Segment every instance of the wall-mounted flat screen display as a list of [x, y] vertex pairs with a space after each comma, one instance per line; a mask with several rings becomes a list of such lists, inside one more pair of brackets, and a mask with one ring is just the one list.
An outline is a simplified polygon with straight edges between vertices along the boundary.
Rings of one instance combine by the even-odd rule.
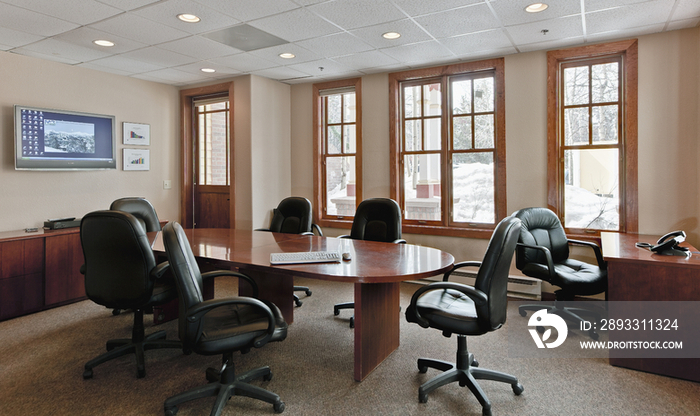
[[41, 170], [116, 169], [115, 134], [115, 117], [113, 116], [21, 106], [15, 105], [15, 169], [20, 170], [32, 169]]

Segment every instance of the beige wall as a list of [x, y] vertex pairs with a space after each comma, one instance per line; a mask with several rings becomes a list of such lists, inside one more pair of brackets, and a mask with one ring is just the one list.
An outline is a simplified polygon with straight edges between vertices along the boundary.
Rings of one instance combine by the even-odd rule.
[[[699, 158], [700, 70], [700, 28], [684, 30], [639, 37], [639, 226], [642, 233], [661, 234], [680, 227], [688, 233], [690, 242], [699, 247], [698, 220], [700, 205], [698, 189], [700, 174], [696, 166]], [[507, 205], [509, 213], [527, 206], [547, 206], [547, 151], [546, 52], [541, 51], [505, 56], [506, 114]], [[389, 196], [389, 121], [388, 102], [389, 90], [387, 73], [362, 77], [363, 111], [363, 156], [365, 197]], [[312, 96], [310, 84], [292, 85], [292, 146], [295, 154], [311, 161], [312, 145], [311, 116]], [[404, 235], [410, 243], [427, 245], [450, 251], [458, 261], [481, 259], [487, 244], [486, 240], [420, 235]], [[314, 192], [310, 182], [313, 166], [293, 163], [292, 189], [295, 193], [311, 198]], [[328, 235], [337, 235], [347, 230], [324, 230]]]
[[[179, 219], [179, 162], [178, 89], [167, 85], [130, 78], [4, 52], [0, 52], [0, 134], [2, 138], [0, 148], [0, 231], [16, 230], [31, 227], [41, 227], [45, 219], [61, 217], [81, 217], [92, 210], [107, 209], [113, 200], [125, 196], [144, 196], [153, 203], [161, 219]], [[117, 154], [118, 169], [114, 170], [46, 172], [42, 171], [14, 171], [13, 108], [15, 104], [112, 115], [116, 116]], [[122, 171], [122, 149], [126, 147], [122, 143], [122, 122], [134, 122], [150, 124], [151, 130], [150, 159], [150, 171]], [[172, 190], [163, 190], [163, 180], [172, 180]]]

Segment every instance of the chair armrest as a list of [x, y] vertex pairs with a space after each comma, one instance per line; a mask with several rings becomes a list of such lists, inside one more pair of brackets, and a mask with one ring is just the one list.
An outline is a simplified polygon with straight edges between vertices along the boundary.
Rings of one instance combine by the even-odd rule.
[[605, 262], [603, 258], [601, 249], [596, 243], [587, 241], [571, 239], [568, 239], [568, 243], [576, 245], [585, 246], [591, 248], [594, 252], [598, 265], [601, 270], [607, 270], [607, 262]]
[[517, 243], [517, 247], [535, 249], [543, 252], [545, 256], [546, 262], [546, 266], [548, 270], [549, 276], [549, 282], [556, 281], [556, 276], [553, 262], [550, 250], [546, 247], [521, 243]]
[[159, 279], [169, 270], [170, 266], [169, 261], [165, 261], [155, 266], [157, 267], [155, 267], [151, 272], [151, 274], [155, 279]]
[[254, 231], [260, 231], [271, 232], [271, 230], [270, 229], [260, 228], [258, 229], [254, 229]]
[[337, 238], [351, 238], [351, 236], [349, 235], [339, 235], [341, 236], [337, 236]]
[[258, 287], [256, 283], [253, 279], [246, 275], [241, 273], [228, 270], [217, 270], [206, 272], [201, 274], [203, 280], [223, 276], [228, 276], [237, 277], [246, 281], [249, 283], [253, 290], [253, 297], [258, 299], [259, 292]]
[[483, 292], [470, 286], [462, 284], [450, 282], [436, 282], [419, 288], [413, 295], [410, 304], [406, 312], [407, 320], [418, 323], [421, 327], [428, 328], [429, 326], [429, 322], [421, 316], [417, 308], [416, 303], [423, 294], [430, 291], [445, 289], [451, 289], [462, 293], [472, 299], [476, 305], [484, 305], [488, 300], [488, 296]]
[[392, 242], [392, 243], [397, 244], [405, 244], [407, 243], [405, 239], [397, 239]]
[[215, 299], [204, 301], [187, 310], [187, 320], [193, 324], [200, 320], [209, 312], [220, 307], [232, 305], [249, 305], [259, 308], [266, 315], [268, 322], [268, 326], [264, 334], [255, 339], [254, 343], [254, 347], [258, 348], [264, 345], [269, 341], [273, 334], [276, 326], [275, 318], [270, 308], [264, 303], [258, 299], [247, 297], [231, 297], [233, 298]]
[[314, 223], [312, 225], [312, 230], [316, 230], [319, 236], [323, 236], [323, 233], [321, 227]]
[[453, 268], [444, 274], [443, 279], [444, 282], [447, 282], [453, 271], [460, 268], [465, 267], [481, 267], [482, 262], [478, 261], [466, 261], [462, 262], [459, 262], [453, 265]]

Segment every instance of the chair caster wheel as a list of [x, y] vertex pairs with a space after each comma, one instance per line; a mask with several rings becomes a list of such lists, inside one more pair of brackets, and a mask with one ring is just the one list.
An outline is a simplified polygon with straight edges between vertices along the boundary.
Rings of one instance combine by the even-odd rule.
[[419, 373], [423, 373], [423, 374], [427, 372], [428, 368], [427, 366], [418, 366]]
[[479, 362], [475, 359], [474, 359], [471, 364], [472, 367], [479, 367]]
[[177, 413], [179, 409], [175, 406], [174, 407], [167, 409], [165, 409], [165, 416], [175, 416]]
[[523, 310], [519, 310], [519, 313], [521, 317], [523, 317], [527, 316], [527, 311]]
[[188, 349], [183, 349], [183, 354], [186, 355], [190, 355], [192, 354], [192, 350]]
[[146, 373], [145, 368], [138, 368], [137, 371], [137, 378], [144, 378]]
[[354, 316], [350, 318], [349, 326], [350, 328], [354, 328], [355, 326]]
[[295, 305], [298, 307], [302, 306], [303, 302], [300, 300], [295, 300]]
[[263, 376], [263, 380], [265, 381], [269, 381], [272, 380], [273, 376], [273, 373], [271, 372]]
[[538, 333], [543, 334], [545, 332], [545, 328], [541, 326], [537, 326], [536, 329]]
[[112, 315], [115, 316], [119, 315], [121, 312], [121, 310], [119, 309], [113, 309], [112, 311]]
[[93, 373], [92, 369], [86, 369], [83, 374], [83, 378], [87, 380], [93, 378]]
[[338, 316], [340, 313], [339, 309], [334, 308], [334, 316]]
[[519, 383], [517, 383], [512, 385], [512, 389], [515, 395], [520, 395], [524, 391], [524, 387]]
[[428, 395], [423, 393], [420, 393], [419, 391], [419, 398], [418, 396], [419, 403], [427, 403], [428, 401]]
[[276, 413], [280, 413], [284, 412], [285, 408], [285, 403], [281, 401], [279, 401], [273, 405], [274, 410]]
[[492, 413], [490, 408], [488, 409], [484, 408], [482, 412], [482, 415], [485, 416], [492, 416]]
[[310, 290], [306, 290], [305, 293], [307, 296], [311, 296], [312, 295], [312, 291]]

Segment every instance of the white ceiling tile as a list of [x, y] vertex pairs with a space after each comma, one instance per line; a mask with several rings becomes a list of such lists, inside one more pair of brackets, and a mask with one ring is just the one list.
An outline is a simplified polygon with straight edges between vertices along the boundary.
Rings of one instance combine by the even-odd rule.
[[665, 1], [653, 1], [631, 6], [627, 6], [596, 12], [586, 13], [586, 30], [587, 34], [592, 34], [616, 30], [627, 29], [658, 23], [665, 23], [669, 18], [674, 3]]
[[[427, 33], [411, 19], [405, 19], [401, 20], [366, 27], [350, 31], [350, 33], [372, 46], [378, 48], [397, 46], [409, 43], [414, 43], [431, 40], [431, 36]], [[382, 35], [388, 32], [396, 32], [401, 34], [400, 38], [391, 40], [383, 38]]]
[[373, 47], [363, 42], [354, 36], [345, 32], [296, 42], [297, 45], [327, 57], [339, 56], [371, 50]]
[[518, 52], [514, 47], [510, 46], [505, 48], [495, 49], [488, 50], [470, 53], [464, 55], [458, 56], [459, 60], [463, 62], [471, 62], [484, 59], [488, 59], [510, 55], [514, 54]]
[[44, 38], [44, 37], [23, 32], [3, 27], [0, 27], [0, 42], [8, 46], [8, 49], [25, 45], [38, 41]]
[[700, 24], [700, 18], [690, 18], [692, 19], [679, 20], [673, 21], [668, 24], [667, 30], [677, 30], [696, 27]]
[[416, 18], [416, 22], [424, 28], [435, 38], [441, 38], [482, 31], [490, 29], [499, 26], [498, 21], [486, 4], [482, 3], [445, 12], [437, 13]]
[[276, 63], [270, 61], [251, 54], [252, 53], [241, 53], [229, 56], [210, 59], [211, 62], [232, 68], [239, 71], [247, 73], [253, 71], [271, 68], [278, 66]]
[[406, 17], [405, 14], [395, 7], [392, 3], [387, 1], [365, 0], [345, 0], [318, 4], [308, 7], [308, 10], [325, 18], [347, 30], [362, 27], [374, 25], [388, 21], [398, 20]]
[[463, 7], [469, 5], [479, 3], [484, 3], [484, 0], [433, 0], [427, 1], [405, 0], [394, 0], [394, 3], [402, 10], [412, 16], [416, 16]]
[[96, 65], [110, 67], [114, 68], [114, 69], [132, 74], [147, 72], [162, 69], [160, 66], [128, 58], [122, 55], [116, 55], [96, 60], [90, 62]]
[[[630, 5], [652, 1], [660, 1], [673, 3], [677, 0], [585, 0], [585, 12], [590, 12]], [[690, 0], [695, 1], [697, 0]]]
[[48, 55], [52, 55], [66, 60], [78, 62], [84, 62], [106, 57], [110, 55], [108, 53], [62, 41], [51, 38], [43, 40], [23, 47], [23, 49]]
[[186, 38], [160, 44], [157, 46], [170, 51], [179, 53], [199, 59], [207, 59], [225, 56], [243, 52], [237, 49], [204, 37], [194, 35]]
[[590, 42], [600, 42], [608, 40], [622, 39], [627, 38], [660, 32], [664, 30], [665, 23], [660, 23], [658, 24], [645, 26], [641, 26], [633, 28], [627, 28], [617, 29], [606, 32], [597, 33], [586, 36], [586, 40]]
[[[583, 24], [580, 15], [554, 19], [519, 25], [511, 26], [505, 28], [517, 46], [533, 43], [544, 42], [553, 39], [580, 37], [584, 36], [583, 29]], [[541, 31], [547, 30], [546, 34]]]
[[259, 29], [286, 40], [292, 42], [340, 32], [341, 29], [305, 9], [296, 9], [291, 11], [263, 18], [249, 22], [250, 25]]
[[152, 45], [190, 36], [188, 32], [173, 28], [163, 24], [149, 20], [140, 16], [130, 13], [124, 13], [113, 18], [90, 25], [90, 27], [130, 39]]
[[298, 8], [299, 6], [293, 2], [288, 0], [269, 0], [261, 1], [239, 0], [194, 0], [213, 9], [242, 21], [248, 21], [284, 12]]
[[[191, 0], [170, 0], [168, 1], [156, 3], [134, 11], [132, 13], [156, 22], [193, 34], [203, 33], [235, 25], [241, 21]], [[201, 21], [197, 23], [189, 23], [181, 21], [177, 16], [183, 13], [193, 14], [199, 17]]]
[[535, 2], [531, 0], [498, 0], [490, 3], [503, 25], [507, 26], [527, 23], [567, 16], [581, 13], [581, 0], [559, 0], [546, 2], [550, 6], [545, 10], [538, 13], [529, 13], [525, 11], [526, 7]]
[[501, 29], [493, 30], [447, 38], [440, 39], [439, 42], [451, 51], [458, 56], [479, 52], [491, 50], [497, 50], [505, 48], [513, 48], [511, 41]]
[[12, 53], [15, 53], [21, 55], [33, 57], [51, 61], [74, 65], [79, 63], [79, 61], [51, 54], [47, 54], [25, 49], [26, 48], [17, 48], [12, 50]]
[[111, 73], [119, 75], [127, 76], [132, 74], [132, 72], [125, 71], [114, 68], [110, 66], [97, 65], [93, 62], [83, 62], [75, 66], [77, 66], [94, 70]]
[[333, 60], [341, 64], [353, 69], [359, 70], [368, 68], [383, 67], [390, 65], [396, 65], [400, 63], [398, 60], [389, 56], [382, 52], [375, 50], [334, 58]]
[[517, 48], [522, 52], [528, 52], [540, 50], [556, 49], [563, 48], [576, 45], [581, 45], [584, 41], [583, 35], [579, 37], [577, 37], [566, 39], [561, 39], [545, 40], [541, 42], [536, 43], [532, 43], [520, 46]]
[[[102, 3], [113, 6], [122, 10], [127, 11], [133, 10], [147, 5], [161, 1], [162, 0], [96, 0]], [[49, 1], [56, 1], [54, 0], [46, 0]]]
[[310, 77], [310, 74], [288, 67], [276, 67], [278, 68], [273, 68], [256, 71], [251, 72], [255, 75], [261, 76], [267, 78], [276, 80], [297, 79], [302, 78], [306, 79]]
[[432, 60], [454, 56], [450, 50], [436, 41], [430, 41], [419, 43], [380, 49], [382, 52], [404, 63], [409, 64], [417, 62], [427, 63]]
[[[55, 39], [93, 49], [111, 54], [119, 54], [148, 46], [146, 44], [128, 39], [89, 27], [84, 26], [74, 30], [55, 36]], [[111, 47], [105, 47], [99, 46], [93, 43], [94, 40], [107, 40], [112, 41], [115, 45]]]
[[692, 18], [696, 18], [700, 17], [700, 2], [697, 0], [679, 0], [673, 13], [672, 20], [682, 20]]
[[288, 67], [315, 76], [328, 76], [343, 73], [351, 72], [354, 69], [328, 59], [314, 61], [291, 65]]
[[198, 59], [154, 46], [125, 53], [120, 56], [148, 63], [162, 67], [169, 67], [182, 65], [194, 62]]
[[[317, 60], [324, 57], [317, 53], [293, 43], [288, 43], [290, 44], [279, 45], [267, 48], [250, 51], [251, 54], [276, 63], [280, 65], [287, 65]], [[291, 53], [295, 55], [295, 57], [291, 59], [286, 59], [279, 56], [282, 53]]]
[[105, 19], [123, 12], [122, 10], [93, 0], [70, 0], [66, 1], [46, 0], [3, 0], [3, 2], [11, 4], [46, 15], [82, 25]]
[[[224, 75], [231, 75], [240, 74], [241, 72], [232, 68], [209, 61], [204, 60], [184, 65], [178, 66], [177, 65], [176, 69], [194, 74], [201, 75], [211, 78], [216, 78], [220, 77]], [[213, 69], [217, 72], [212, 73], [204, 72], [200, 70], [203, 68], [208, 68]]]
[[0, 3], [0, 26], [6, 28], [41, 36], [52, 36], [78, 27], [79, 25], [60, 19], [4, 3]]
[[157, 82], [172, 83], [190, 83], [209, 80], [207, 77], [177, 70], [173, 68], [167, 68], [159, 70], [133, 75], [134, 78], [148, 79], [146, 78], [161, 80]]

